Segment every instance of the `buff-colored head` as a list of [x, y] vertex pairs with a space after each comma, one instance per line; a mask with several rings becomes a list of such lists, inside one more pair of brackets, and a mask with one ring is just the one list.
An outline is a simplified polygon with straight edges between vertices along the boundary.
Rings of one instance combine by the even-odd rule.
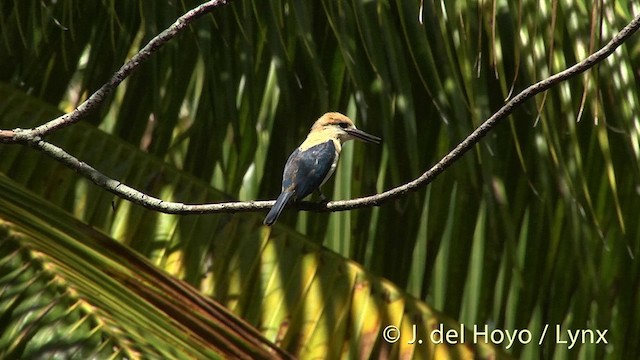
[[320, 132], [326, 133], [336, 137], [342, 142], [353, 139], [358, 139], [367, 142], [379, 144], [381, 140], [381, 138], [367, 133], [356, 128], [354, 122], [346, 116], [337, 112], [328, 112], [318, 119], [313, 125], [311, 129], [311, 133]]

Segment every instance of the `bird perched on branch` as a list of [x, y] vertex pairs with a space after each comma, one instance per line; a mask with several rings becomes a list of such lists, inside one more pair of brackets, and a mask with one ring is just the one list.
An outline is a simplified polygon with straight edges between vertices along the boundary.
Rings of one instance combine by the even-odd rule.
[[291, 201], [297, 201], [301, 200], [316, 190], [320, 193], [321, 198], [325, 198], [320, 191], [320, 187], [330, 178], [336, 168], [343, 143], [352, 139], [357, 139], [371, 143], [380, 143], [381, 138], [357, 129], [352, 120], [339, 112], [329, 112], [320, 117], [313, 125], [306, 139], [290, 156], [285, 166], [282, 183], [282, 192], [262, 223], [266, 225], [271, 225], [276, 221], [286, 205]]

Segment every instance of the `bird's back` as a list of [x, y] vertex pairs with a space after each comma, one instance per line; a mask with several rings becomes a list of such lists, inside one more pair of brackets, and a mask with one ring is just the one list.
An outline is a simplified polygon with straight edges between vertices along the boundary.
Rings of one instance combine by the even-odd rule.
[[320, 187], [320, 185], [334, 172], [337, 157], [336, 147], [333, 140], [329, 140], [310, 147], [305, 150], [298, 148], [291, 154], [285, 166], [283, 177], [283, 191], [293, 190], [293, 196], [296, 201], [300, 200], [307, 196]]

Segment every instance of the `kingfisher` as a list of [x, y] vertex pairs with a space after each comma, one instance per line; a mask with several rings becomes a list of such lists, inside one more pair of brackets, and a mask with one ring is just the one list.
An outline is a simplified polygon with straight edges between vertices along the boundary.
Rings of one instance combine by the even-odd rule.
[[328, 112], [319, 118], [313, 125], [306, 139], [290, 156], [285, 165], [282, 182], [282, 190], [274, 205], [268, 213], [263, 222], [266, 225], [270, 226], [276, 221], [287, 204], [291, 201], [297, 202], [317, 190], [322, 200], [325, 200], [320, 188], [332, 175], [335, 171], [344, 142], [354, 139], [377, 144], [381, 143], [381, 138], [357, 129], [352, 120], [343, 114], [336, 112]]

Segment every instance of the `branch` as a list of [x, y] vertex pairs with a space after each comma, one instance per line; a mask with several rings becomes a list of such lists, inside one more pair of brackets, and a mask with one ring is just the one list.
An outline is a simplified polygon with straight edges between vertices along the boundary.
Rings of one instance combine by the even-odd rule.
[[[436, 177], [479, 142], [490, 130], [512, 113], [516, 106], [559, 83], [584, 72], [602, 61], [610, 55], [640, 28], [640, 15], [638, 15], [607, 44], [598, 51], [575, 65], [546, 79], [531, 85], [513, 98], [475, 130], [463, 141], [431, 168], [413, 181], [376, 195], [349, 200], [333, 201], [323, 204], [304, 202], [292, 206], [302, 210], [325, 211], [341, 211], [372, 206], [378, 206], [384, 202], [397, 198], [431, 183]], [[165, 201], [145, 194], [106, 176], [54, 145], [43, 140], [32, 132], [43, 126], [30, 130], [16, 130], [10, 142], [27, 144], [70, 167], [99, 186], [122, 198], [156, 211], [174, 214], [250, 212], [269, 209], [275, 201], [232, 202], [211, 204], [187, 204]], [[0, 142], [7, 131], [0, 130]], [[206, 4], [219, 3], [214, 1]], [[177, 21], [173, 26], [181, 22]]]
[[73, 111], [32, 129], [22, 130], [18, 129], [12, 130], [0, 130], [0, 143], [5, 142], [5, 143], [14, 142], [14, 138], [19, 131], [22, 137], [43, 137], [57, 130], [73, 124], [85, 117], [99, 107], [110, 94], [114, 91], [116, 87], [143, 63], [151, 57], [159, 48], [177, 35], [191, 23], [205, 14], [211, 11], [216, 7], [226, 4], [232, 0], [212, 0], [200, 5], [181, 16], [169, 27], [155, 37], [116, 72], [112, 78]]

